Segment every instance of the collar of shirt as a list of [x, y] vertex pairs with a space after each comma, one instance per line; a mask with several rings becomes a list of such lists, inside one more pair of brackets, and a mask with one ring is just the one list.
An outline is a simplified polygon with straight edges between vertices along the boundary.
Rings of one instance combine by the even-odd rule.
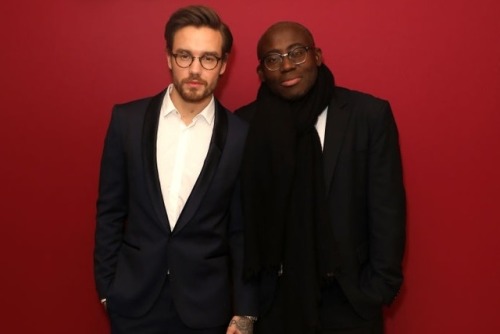
[[[161, 117], [166, 117], [174, 112], [177, 116], [181, 117], [180, 116], [177, 109], [171, 99], [170, 95], [173, 88], [174, 90], [173, 84], [170, 84], [167, 89], [166, 93], [164, 97], [160, 112]], [[213, 94], [212, 97], [208, 105], [199, 113], [192, 119], [194, 124], [198, 119], [204, 119], [209, 126], [213, 123], [215, 116], [215, 102]]]

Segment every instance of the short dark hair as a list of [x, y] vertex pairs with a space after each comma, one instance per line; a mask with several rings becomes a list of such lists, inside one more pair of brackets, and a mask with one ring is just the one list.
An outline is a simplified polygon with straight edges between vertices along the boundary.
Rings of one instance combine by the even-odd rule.
[[210, 7], [199, 5], [193, 5], [178, 9], [177, 11], [172, 14], [166, 24], [164, 35], [165, 38], [167, 51], [171, 54], [174, 36], [177, 31], [188, 26], [203, 27], [208, 27], [220, 32], [223, 38], [223, 43], [222, 48], [223, 56], [226, 56], [231, 50], [233, 42], [233, 36], [228, 26], [222, 21], [217, 13]]

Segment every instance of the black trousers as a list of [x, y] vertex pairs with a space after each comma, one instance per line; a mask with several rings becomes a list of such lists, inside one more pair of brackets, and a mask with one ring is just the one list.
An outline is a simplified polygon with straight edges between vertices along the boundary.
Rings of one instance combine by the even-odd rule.
[[[322, 302], [320, 308], [320, 325], [319, 334], [383, 334], [383, 318], [381, 313], [372, 319], [367, 320], [358, 315], [345, 296], [338, 283], [335, 281], [322, 290]], [[255, 323], [254, 334], [286, 334], [283, 325], [287, 318], [283, 308], [284, 297], [278, 285], [274, 302], [271, 308], [267, 313], [260, 315], [259, 320]]]
[[194, 329], [187, 326], [183, 323], [174, 307], [171, 297], [169, 284], [167, 280], [160, 296], [150, 311], [140, 318], [132, 318], [124, 317], [114, 313], [111, 307], [109, 310], [109, 314], [111, 329], [111, 334], [226, 334], [227, 325], [220, 327], [201, 329]]

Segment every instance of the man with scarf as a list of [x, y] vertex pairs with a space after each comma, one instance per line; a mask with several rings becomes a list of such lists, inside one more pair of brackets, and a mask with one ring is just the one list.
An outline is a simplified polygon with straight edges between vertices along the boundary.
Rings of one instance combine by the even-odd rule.
[[321, 49], [315, 46], [313, 36], [307, 28], [295, 22], [279, 22], [268, 28], [258, 42], [257, 50], [259, 62], [257, 69], [261, 84], [255, 101], [237, 110], [237, 114], [250, 123], [242, 169], [242, 192], [246, 226], [245, 276], [260, 279], [260, 315], [255, 328], [255, 333], [336, 333], [383, 333], [382, 306], [390, 304], [397, 295], [403, 279], [401, 265], [404, 251], [406, 208], [397, 128], [388, 102], [370, 95], [336, 86], [331, 72], [323, 63]]

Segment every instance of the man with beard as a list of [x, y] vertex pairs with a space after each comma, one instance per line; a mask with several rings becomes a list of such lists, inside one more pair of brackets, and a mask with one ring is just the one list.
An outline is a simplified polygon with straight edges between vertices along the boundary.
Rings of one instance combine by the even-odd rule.
[[242, 170], [243, 208], [248, 225], [246, 231], [245, 273], [249, 277], [260, 277], [260, 310], [254, 333], [293, 334], [321, 333], [338, 334], [371, 334], [383, 332], [382, 305], [392, 303], [402, 282], [402, 261], [405, 239], [405, 196], [397, 128], [388, 102], [363, 93], [336, 86], [331, 71], [323, 64], [322, 51], [317, 47], [309, 30], [296, 22], [280, 22], [271, 26], [259, 40], [257, 50], [259, 62], [257, 70], [261, 83], [256, 100], [235, 112], [250, 123]]
[[243, 247], [243, 228], [238, 177], [248, 125], [223, 107], [213, 96], [219, 77], [225, 72], [232, 45], [232, 36], [229, 29], [212, 9], [202, 6], [190, 6], [177, 10], [166, 24], [165, 34], [168, 66], [171, 72], [172, 84], [158, 95], [115, 106], [107, 133], [102, 157], [97, 212], [94, 258], [96, 287], [101, 301], [109, 315], [112, 334], [163, 334], [167, 333], [194, 334], [252, 333], [256, 312], [253, 286], [242, 281]]

